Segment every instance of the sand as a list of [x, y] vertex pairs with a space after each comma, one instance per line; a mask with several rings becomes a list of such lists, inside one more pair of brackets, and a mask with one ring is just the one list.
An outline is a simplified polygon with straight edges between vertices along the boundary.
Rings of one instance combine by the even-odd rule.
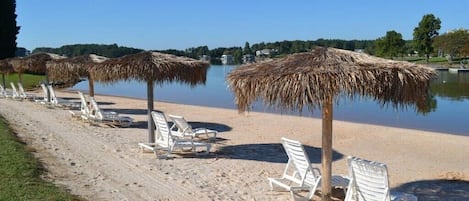
[[[0, 115], [5, 117], [18, 136], [28, 145], [47, 170], [44, 178], [64, 187], [87, 200], [290, 200], [288, 192], [271, 192], [266, 177], [280, 177], [288, 159], [279, 144], [282, 136], [301, 141], [305, 146], [313, 162], [320, 164], [321, 130], [321, 120], [316, 118], [281, 115], [255, 112], [240, 114], [235, 110], [177, 104], [164, 102], [155, 102], [155, 108], [165, 113], [183, 116], [196, 127], [200, 126], [218, 130], [218, 139], [212, 145], [211, 153], [207, 156], [196, 156], [189, 154], [174, 154], [172, 159], [157, 159], [153, 153], [143, 153], [136, 144], [147, 140], [146, 100], [109, 96], [97, 95], [96, 99], [104, 109], [110, 109], [135, 119], [135, 125], [130, 128], [115, 128], [104, 125], [93, 126], [73, 118], [67, 109], [51, 108], [33, 102], [0, 99]], [[333, 121], [334, 156], [333, 174], [347, 175], [346, 157], [351, 155], [388, 164], [391, 187], [417, 194], [420, 200], [426, 196], [438, 196], [442, 199], [449, 195], [469, 199], [469, 189], [467, 182], [450, 180], [469, 180], [469, 137], [424, 131], [338, 121]], [[62, 97], [69, 97], [78, 102], [78, 95], [74, 92], [57, 90], [57, 96]]]

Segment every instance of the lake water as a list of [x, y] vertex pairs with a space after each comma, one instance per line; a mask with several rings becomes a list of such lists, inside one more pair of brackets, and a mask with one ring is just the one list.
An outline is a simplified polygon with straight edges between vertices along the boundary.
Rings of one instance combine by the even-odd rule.
[[[469, 136], [469, 73], [453, 73], [446, 71], [439, 71], [439, 75], [437, 79], [433, 80], [431, 85], [433, 97], [431, 101], [431, 110], [424, 114], [415, 112], [415, 108], [399, 109], [394, 109], [391, 107], [382, 107], [370, 98], [360, 98], [353, 100], [339, 100], [339, 104], [334, 106], [334, 120], [341, 120], [353, 122], [374, 124], [398, 127], [441, 132]], [[207, 80], [205, 85], [191, 87], [187, 85], [176, 83], [169, 83], [155, 86], [155, 100], [185, 104], [197, 105], [232, 109], [236, 109], [234, 102], [234, 96], [225, 81], [225, 76], [237, 66], [216, 65], [212, 65], [207, 72]], [[146, 83], [134, 81], [122, 81], [111, 85], [107, 84], [103, 85], [95, 81], [95, 93], [130, 97], [146, 99]], [[267, 108], [261, 103], [255, 103], [252, 109], [253, 111], [279, 113], [282, 112]], [[84, 81], [75, 85], [72, 89], [88, 92], [88, 82]], [[317, 110], [312, 113], [306, 111], [302, 112], [302, 116], [308, 116], [320, 118], [321, 111]], [[290, 115], [299, 115], [300, 114], [291, 112], [282, 114]]]

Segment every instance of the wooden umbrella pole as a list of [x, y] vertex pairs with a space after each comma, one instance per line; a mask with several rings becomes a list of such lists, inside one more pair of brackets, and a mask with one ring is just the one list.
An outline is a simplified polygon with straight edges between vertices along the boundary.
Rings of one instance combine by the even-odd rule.
[[153, 93], [154, 85], [153, 81], [147, 81], [147, 103], [148, 113], [147, 111], [148, 119], [148, 137], [149, 143], [154, 143], [155, 141], [155, 137], [154, 133], [155, 127], [154, 123], [152, 119], [151, 112], [152, 112], [154, 108], [154, 104], [153, 100], [154, 96]]
[[6, 87], [6, 84], [5, 75], [6, 74], [2, 73], [2, 77], [3, 87]]
[[322, 186], [321, 185], [322, 195], [322, 200], [327, 201], [331, 200], [331, 193], [332, 161], [332, 118], [333, 120], [332, 96], [328, 96], [323, 103], [322, 114], [322, 176], [321, 180]]
[[94, 97], [94, 81], [91, 75], [91, 74], [88, 75], [89, 91], [89, 95], [90, 97]]

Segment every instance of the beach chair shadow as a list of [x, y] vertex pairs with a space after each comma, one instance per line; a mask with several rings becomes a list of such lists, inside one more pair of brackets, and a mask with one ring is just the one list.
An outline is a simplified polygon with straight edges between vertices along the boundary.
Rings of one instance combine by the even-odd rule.
[[115, 103], [113, 102], [99, 101], [98, 104], [101, 105], [115, 105]]
[[121, 113], [119, 114], [135, 115], [146, 115], [148, 110], [146, 109], [140, 109], [124, 108], [117, 108], [119, 109], [115, 108], [117, 109], [112, 109], [116, 112]]
[[433, 180], [423, 180], [406, 183], [391, 189], [403, 192], [412, 194], [418, 197], [418, 201], [428, 201], [441, 200], [462, 201], [469, 200], [469, 181], [454, 179], [437, 179]]
[[[218, 151], [218, 157], [223, 157], [233, 159], [251, 160], [268, 162], [275, 163], [288, 163], [288, 157], [281, 143], [268, 143], [266, 144], [246, 144], [220, 147]], [[303, 145], [311, 163], [321, 164], [321, 148]], [[338, 152], [333, 150], [333, 155], [332, 160], [334, 161], [342, 159], [344, 155]]]

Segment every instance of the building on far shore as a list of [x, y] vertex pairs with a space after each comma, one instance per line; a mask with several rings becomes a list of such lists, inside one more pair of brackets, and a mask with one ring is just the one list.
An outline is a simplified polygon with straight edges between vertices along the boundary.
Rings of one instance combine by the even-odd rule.
[[203, 61], [208, 62], [210, 63], [211, 61], [211, 57], [207, 55], [201, 55], [199, 59], [199, 60]]
[[243, 63], [252, 63], [256, 61], [256, 57], [255, 56], [250, 54], [245, 54], [247, 55], [243, 55], [242, 59]]
[[222, 55], [220, 59], [223, 65], [232, 65], [234, 63], [234, 59], [232, 55], [224, 55], [226, 54]]

